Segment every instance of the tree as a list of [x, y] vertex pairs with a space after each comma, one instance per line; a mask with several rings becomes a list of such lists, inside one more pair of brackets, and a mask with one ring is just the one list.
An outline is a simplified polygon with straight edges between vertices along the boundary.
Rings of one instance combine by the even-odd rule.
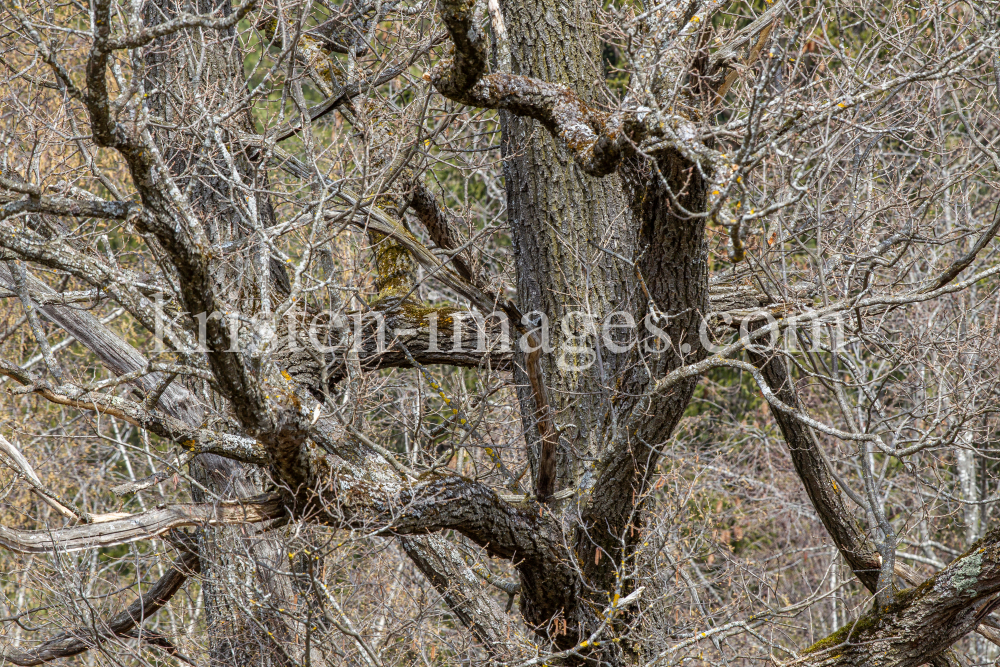
[[[254, 2], [91, 2], [9, 4], [4, 19], [6, 156], [0, 183], [0, 280], [19, 313], [6, 332], [12, 436], [0, 445], [17, 478], [0, 544], [20, 554], [45, 554], [48, 590], [26, 596], [27, 578], [15, 582], [5, 660], [22, 666], [97, 650], [165, 660], [243, 665], [478, 659], [517, 664], [674, 664], [709, 649], [738, 662], [760, 657], [806, 665], [944, 665], [988, 657], [1000, 637], [989, 614], [1000, 601], [1000, 529], [991, 527], [997, 389], [997, 205], [1000, 5], [962, 4], [639, 2]], [[829, 568], [792, 563], [802, 578], [787, 601], [774, 573], [731, 590], [719, 584], [743, 559], [787, 559], [788, 534], [743, 545], [735, 508], [756, 484], [784, 493], [784, 478], [755, 463], [744, 433], [782, 437], [789, 463], [834, 551]], [[396, 611], [395, 594], [344, 608], [352, 575], [412, 567], [390, 553], [405, 554], [479, 647], [442, 621], [433, 627], [446, 650], [387, 640], [393, 613], [419, 626], [427, 605]], [[63, 476], [43, 478], [24, 444], [29, 436], [74, 438]], [[34, 645], [21, 645], [26, 618], [45, 618], [55, 632]], [[830, 603], [833, 623], [789, 629], [783, 624]], [[90, 600], [135, 587], [132, 604], [115, 614]], [[698, 613], [682, 622], [671, 602], [680, 596]], [[153, 618], [163, 608], [184, 618], [166, 625]], [[193, 601], [173, 611], [179, 590]]]

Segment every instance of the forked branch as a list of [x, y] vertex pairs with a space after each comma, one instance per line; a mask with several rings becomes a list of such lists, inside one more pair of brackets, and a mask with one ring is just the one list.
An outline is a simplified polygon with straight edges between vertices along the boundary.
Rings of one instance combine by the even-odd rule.
[[641, 138], [642, 127], [635, 113], [622, 112], [611, 114], [593, 109], [581, 100], [569, 87], [528, 77], [494, 73], [485, 77], [486, 52], [484, 40], [473, 20], [472, 4], [464, 0], [448, 0], [440, 4], [441, 13], [455, 47], [454, 57], [436, 67], [425, 76], [443, 96], [464, 104], [482, 108], [499, 109], [538, 120], [552, 135], [560, 140], [584, 171], [593, 176], [605, 176], [617, 170], [623, 156], [632, 154], [633, 142]]

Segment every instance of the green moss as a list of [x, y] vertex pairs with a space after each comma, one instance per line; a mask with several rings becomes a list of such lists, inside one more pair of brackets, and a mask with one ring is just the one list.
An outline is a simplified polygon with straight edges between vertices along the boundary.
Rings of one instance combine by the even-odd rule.
[[[868, 633], [877, 627], [881, 618], [898, 614], [932, 589], [936, 582], [936, 577], [932, 577], [922, 582], [919, 586], [901, 591], [896, 594], [892, 603], [881, 610], [874, 609], [862, 616], [856, 621], [846, 625], [827, 637], [817, 642], [805, 650], [803, 654], [820, 652], [844, 643], [849, 639], [855, 642], [863, 640], [862, 635]], [[974, 567], [978, 568], [978, 561]]]
[[862, 635], [878, 626], [879, 616], [873, 611], [862, 616], [856, 621], [842, 627], [827, 637], [818, 641], [803, 651], [802, 655], [826, 651], [845, 643], [850, 639], [856, 640]]

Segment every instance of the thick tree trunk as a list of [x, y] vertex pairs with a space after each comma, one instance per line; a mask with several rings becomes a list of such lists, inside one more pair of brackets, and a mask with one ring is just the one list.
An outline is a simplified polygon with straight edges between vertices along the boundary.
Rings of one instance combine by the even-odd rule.
[[[592, 462], [605, 445], [601, 425], [607, 417], [607, 398], [622, 356], [610, 354], [584, 321], [590, 317], [599, 329], [602, 318], [615, 311], [637, 312], [633, 269], [595, 246], [603, 246], [627, 254], [633, 246], [636, 230], [617, 174], [599, 179], [584, 173], [566, 150], [538, 121], [501, 111], [502, 139], [509, 223], [516, 256], [518, 302], [522, 313], [540, 312], [549, 320], [554, 352], [541, 357], [555, 423], [560, 428], [557, 489], [578, 486], [593, 478]], [[593, 100], [603, 87], [604, 74], [593, 6], [583, 3], [532, 2], [505, 2], [502, 7], [510, 39], [512, 73], [567, 85], [585, 100]], [[515, 371], [533, 470], [536, 475], [538, 438], [535, 406], [522, 359]], [[566, 346], [582, 346], [598, 351], [599, 359], [567, 353]], [[561, 318], [572, 312], [580, 313], [568, 322], [568, 331], [561, 326]], [[588, 361], [594, 361], [586, 371], [572, 368]]]
[[[707, 310], [707, 256], [703, 218], [686, 218], [674, 208], [651, 163], [644, 161], [626, 163], [619, 172], [599, 179], [585, 174], [566, 147], [536, 120], [501, 111], [508, 217], [515, 247], [519, 306], [523, 312], [539, 311], [550, 323], [552, 352], [542, 356], [542, 367], [559, 435], [557, 489], [576, 489], [578, 503], [571, 503], [567, 520], [581, 510], [585, 522], [575, 528], [575, 552], [587, 581], [579, 590], [581, 596], [593, 595], [589, 604], [565, 591], [531, 590], [536, 581], [522, 569], [522, 611], [528, 623], [543, 624], [559, 613], [583, 621], [582, 606], [605, 604], [624, 554], [640, 536], [641, 507], [637, 507], [659, 458], [658, 447], [668, 439], [691, 397], [696, 380], [685, 381], [662, 395], [645, 395], [653, 381], [669, 371], [705, 355], [698, 342], [699, 319]], [[590, 5], [535, 1], [501, 4], [510, 41], [512, 73], [566, 85], [588, 104], [597, 105], [605, 88], [600, 39]], [[656, 306], [668, 319], [652, 321], [669, 334], [672, 345], [651, 354], [648, 340], [638, 342], [629, 352], [616, 354], [605, 345], [601, 327], [608, 314], [625, 311], [635, 319], [641, 336], [650, 306], [635, 274], [640, 270]], [[701, 178], [680, 155], [668, 155], [658, 166], [676, 197], [689, 212], [705, 210], [705, 189]], [[532, 470], [537, 475], [539, 440], [536, 409], [522, 358], [515, 368]], [[573, 346], [588, 347], [591, 351], [574, 357]], [[565, 646], [580, 638], [566, 636]], [[621, 258], [636, 259], [634, 267]]]
[[[132, 221], [156, 255], [188, 316], [184, 335], [204, 330], [206, 348], [177, 351], [182, 361], [207, 362], [218, 394], [196, 407], [183, 401], [194, 384], [177, 384], [158, 399], [162, 411], [181, 418], [186, 427], [116, 395], [67, 396], [6, 362], [0, 371], [58, 404], [118, 416], [202, 454], [190, 463], [200, 505], [182, 522], [205, 521], [198, 554], [207, 614], [210, 664], [278, 665], [325, 662], [297, 646], [302, 626], [247, 602], [266, 598], [264, 609], [290, 607], [297, 588], [286, 574], [282, 544], [210, 524], [215, 499], [255, 495], [274, 480], [284, 518], [401, 537], [401, 546], [495, 659], [529, 656], [507, 616], [439, 533], [452, 530], [518, 569], [522, 616], [546, 646], [566, 650], [569, 662], [620, 665], [635, 661], [640, 651], [626, 644], [629, 614], [616, 606], [636, 580], [626, 575], [643, 535], [644, 504], [664, 446], [688, 405], [699, 375], [720, 364], [752, 372], [775, 412], [810, 498], [834, 540], [863, 583], [879, 595], [871, 613], [803, 653], [802, 664], [947, 665], [946, 649], [993, 610], [1000, 595], [1000, 533], [990, 530], [972, 549], [921, 586], [897, 593], [891, 577], [915, 578], [894, 559], [892, 528], [879, 509], [869, 470], [866, 501], [841, 485], [801, 415], [785, 364], [751, 350], [753, 365], [721, 356], [706, 362], [700, 334], [709, 303], [706, 224], [719, 222], [731, 231], [732, 257], [742, 261], [740, 226], [760, 219], [741, 215], [743, 182], [767, 157], [763, 141], [800, 130], [775, 124], [788, 110], [768, 102], [713, 135], [709, 114], [734, 78], [704, 68], [719, 3], [681, 3], [629, 18], [632, 77], [628, 96], [619, 102], [604, 81], [598, 7], [542, 0], [504, 3], [504, 72], [488, 74], [479, 1], [439, 0], [435, 3], [455, 48], [424, 77], [439, 94], [466, 106], [500, 110], [508, 208], [521, 308], [500, 302], [504, 314], [539, 334], [544, 353], [442, 355], [429, 339], [429, 312], [454, 319], [454, 310], [428, 308], [414, 297], [420, 265], [482, 311], [497, 303], [460, 257], [451, 269], [405, 229], [404, 210], [411, 206], [440, 248], [456, 246], [444, 216], [416, 181], [420, 165], [394, 161], [407, 137], [389, 126], [396, 111], [373, 96], [349, 114], [365, 146], [364, 175], [382, 191], [337, 195], [368, 218], [364, 223], [375, 253], [377, 298], [365, 308], [385, 318], [398, 349], [386, 352], [366, 342], [344, 369], [270, 345], [271, 313], [287, 287], [264, 241], [273, 218], [258, 137], [242, 103], [246, 90], [235, 32], [203, 17], [158, 30], [112, 39], [112, 0], [92, 0], [92, 50], [87, 60], [85, 96], [54, 64], [56, 78], [88, 109], [92, 141], [123, 156], [143, 204], [91, 203], [71, 214]], [[503, 490], [442, 467], [416, 472], [323, 405], [330, 383], [366, 370], [432, 362], [514, 368], [535, 494], [514, 493], [512, 474]], [[39, 260], [102, 287], [149, 328], [152, 310], [145, 294], [131, 298], [130, 272], [85, 262], [85, 253], [53, 234], [50, 246], [13, 233], [16, 256]], [[139, 121], [121, 122], [106, 79], [117, 49], [148, 43]], [[121, 530], [156, 538], [155, 512], [94, 527], [61, 529], [61, 541], [81, 548], [122, 543]], [[82, 335], [116, 373], [146, 363], [104, 340], [93, 324], [53, 305], [45, 314]], [[154, 0], [144, 6], [147, 28], [187, 11], [231, 11], [227, 0]], [[314, 75], [324, 96], [339, 88], [331, 61], [317, 68], [317, 48], [301, 42], [286, 71]], [[863, 94], [803, 109], [825, 121], [890, 89], [862, 86]], [[12, 191], [32, 196], [7, 211], [67, 211], [71, 205], [16, 182]], [[842, 492], [879, 517], [881, 541], [856, 524]], [[967, 501], [977, 498], [973, 457], [959, 457], [960, 488]], [[615, 313], [640, 332], [629, 340], [607, 341], [606, 319]], [[767, 25], [739, 70], [748, 72], [781, 18]], [[39, 544], [42, 532], [3, 530], [5, 545]], [[746, 45], [778, 11], [778, 4], [741, 31]], [[237, 335], [211, 313], [240, 311]], [[716, 140], [743, 144], [734, 159], [714, 149]], [[470, 422], [431, 379], [459, 425]], [[285, 153], [297, 178], [311, 178], [310, 170]], [[147, 393], [159, 382], [152, 374], [136, 384]], [[30, 314], [30, 299], [18, 274], [18, 293]], [[378, 3], [373, 31], [390, 10]], [[297, 77], [284, 79], [301, 104]], [[766, 78], [783, 56], [757, 69]], [[217, 451], [263, 468], [205, 454]], [[86, 545], [73, 541], [89, 530], [96, 533]]]

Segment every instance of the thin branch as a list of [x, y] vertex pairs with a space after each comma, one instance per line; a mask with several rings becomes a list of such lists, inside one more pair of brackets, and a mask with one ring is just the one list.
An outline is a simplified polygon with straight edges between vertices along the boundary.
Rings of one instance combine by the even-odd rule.
[[61, 384], [66, 383], [66, 376], [54, 355], [45, 333], [42, 329], [36, 310], [29, 293], [27, 285], [26, 272], [20, 262], [8, 261], [8, 267], [13, 278], [14, 290], [20, 300], [30, 328], [39, 347], [49, 373]]
[[260, 444], [253, 438], [204, 428], [192, 428], [185, 422], [171, 415], [147, 410], [140, 404], [118, 396], [93, 392], [82, 392], [77, 395], [70, 395], [52, 387], [11, 362], [0, 358], [0, 375], [5, 375], [24, 385], [17, 393], [34, 393], [53, 403], [115, 417], [179, 444], [191, 454], [211, 453], [235, 460], [262, 465], [267, 462], [267, 456]]
[[133, 631], [146, 620], [158, 612], [177, 592], [190, 576], [200, 572], [200, 559], [197, 551], [184, 551], [176, 563], [142, 596], [130, 604], [128, 608], [111, 618], [106, 624], [102, 623], [95, 628], [81, 627], [62, 633], [31, 650], [23, 652], [9, 649], [0, 653], [0, 662], [9, 662], [22, 667], [29, 667], [80, 654], [107, 640], [117, 637], [134, 637]]
[[1000, 203], [994, 210], [994, 219], [989, 228], [982, 233], [968, 253], [957, 260], [940, 275], [931, 286], [926, 288], [921, 292], [931, 292], [945, 286], [953, 280], [974, 261], [979, 252], [995, 237], [1000, 229]]
[[136, 33], [107, 40], [106, 47], [111, 50], [140, 48], [157, 39], [189, 28], [198, 27], [213, 30], [225, 30], [234, 26], [248, 14], [256, 5], [258, 0], [244, 0], [241, 4], [236, 7], [230, 15], [218, 18], [212, 18], [208, 15], [183, 14], [177, 18], [160, 24], [148, 29], [144, 28]]
[[0, 450], [14, 463], [14, 468], [22, 474], [42, 500], [65, 517], [73, 519], [84, 519], [79, 513], [61, 502], [53, 492], [43, 485], [33, 468], [17, 447], [8, 441], [4, 436], [0, 435]]

